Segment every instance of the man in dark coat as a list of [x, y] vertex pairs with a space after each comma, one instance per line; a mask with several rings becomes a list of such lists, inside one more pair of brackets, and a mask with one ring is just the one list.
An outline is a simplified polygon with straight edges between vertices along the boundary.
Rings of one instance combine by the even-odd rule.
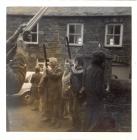
[[100, 118], [102, 112], [103, 106], [104, 88], [104, 68], [103, 64], [105, 61], [105, 54], [103, 52], [97, 51], [93, 53], [93, 56], [92, 60], [91, 65], [88, 66], [86, 70], [85, 77], [84, 85], [85, 89], [86, 97], [85, 116], [85, 121], [83, 131], [93, 131], [93, 130]]
[[17, 46], [17, 48], [9, 54], [9, 51], [18, 45], [17, 40], [19, 36], [19, 34], [23, 32], [23, 28], [26, 26], [23, 24], [19, 26], [19, 27], [12, 36], [8, 39], [6, 43], [7, 53], [8, 57], [7, 55], [7, 62], [8, 60], [6, 67], [6, 81], [7, 85], [6, 83], [7, 94], [13, 94], [18, 93], [21, 88], [23, 83], [25, 79], [26, 71], [26, 60], [24, 50], [22, 49], [25, 49], [20, 47], [22, 46]]
[[[7, 102], [7, 106], [9, 102], [11, 102], [12, 101], [7, 99], [10, 99], [8, 95], [17, 94], [20, 90], [25, 79], [26, 73], [26, 64], [27, 62], [25, 56], [26, 56], [25, 52], [26, 53], [24, 49], [25, 49], [23, 44], [23, 40], [21, 41], [18, 40], [19, 36], [23, 31], [23, 28], [27, 25], [23, 24], [19, 26], [19, 27], [14, 33], [6, 42], [6, 53], [7, 57], [6, 74], [6, 86]], [[9, 130], [9, 125], [8, 110], [7, 113], [7, 130]]]

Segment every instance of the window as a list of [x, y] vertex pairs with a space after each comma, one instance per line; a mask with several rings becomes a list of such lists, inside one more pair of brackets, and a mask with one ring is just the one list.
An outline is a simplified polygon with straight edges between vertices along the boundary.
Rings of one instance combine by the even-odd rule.
[[108, 24], [107, 26], [106, 24], [105, 37], [105, 46], [112, 47], [122, 47], [123, 32], [123, 25], [121, 24]]
[[24, 38], [25, 43], [28, 44], [38, 44], [38, 32], [39, 24], [36, 24], [32, 29], [30, 33], [27, 37], [28, 38]]
[[68, 24], [67, 29], [67, 35], [70, 45], [79, 46], [83, 45], [83, 24]]

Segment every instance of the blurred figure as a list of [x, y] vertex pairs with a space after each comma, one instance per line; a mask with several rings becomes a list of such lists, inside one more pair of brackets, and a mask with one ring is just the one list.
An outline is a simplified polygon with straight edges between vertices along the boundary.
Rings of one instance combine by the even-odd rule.
[[[7, 130], [9, 130], [9, 126], [8, 109], [8, 105], [12, 102], [9, 95], [15, 94], [19, 92], [24, 82], [26, 74], [27, 59], [26, 58], [27, 55], [22, 35], [23, 35], [23, 30], [25, 26], [26, 28], [26, 24], [21, 24], [18, 28], [13, 34], [6, 42], [6, 63], [7, 61], [6, 70], [6, 83], [7, 105]], [[19, 40], [19, 37], [22, 37], [22, 40]]]
[[82, 123], [82, 108], [85, 96], [83, 90], [82, 92], [83, 84], [83, 72], [84, 74], [83, 60], [79, 58], [76, 58], [74, 64], [73, 68], [72, 66], [71, 69], [71, 76], [70, 78], [71, 88], [73, 92], [73, 105], [72, 120], [72, 129], [68, 131], [81, 131]]
[[81, 131], [94, 131], [94, 129], [101, 118], [102, 117], [103, 107], [103, 99], [105, 94], [104, 74], [104, 69], [105, 55], [104, 53], [100, 51], [97, 51], [93, 53], [93, 57], [91, 61], [91, 64], [87, 67], [85, 75], [85, 80], [84, 84], [86, 96], [85, 112], [84, 116], [85, 116], [84, 122], [85, 121], [82, 129], [84, 129]]
[[38, 110], [39, 108], [39, 96], [38, 89], [38, 85], [42, 76], [42, 74], [40, 72], [40, 68], [39, 67], [35, 67], [35, 72], [32, 76], [31, 81], [32, 84], [31, 89], [32, 98], [33, 102], [33, 106], [32, 110]]
[[62, 111], [62, 117], [63, 119], [64, 115], [69, 117], [68, 114], [69, 116], [72, 112], [72, 105], [73, 107], [72, 102], [72, 92], [70, 84], [71, 68], [69, 60], [66, 59], [65, 62], [64, 66], [64, 70], [62, 78], [62, 103], [61, 107]]
[[9, 39], [7, 40], [6, 45], [7, 57], [6, 74], [6, 84], [7, 94], [13, 94], [18, 93], [21, 88], [23, 83], [25, 79], [26, 71], [26, 66], [27, 62], [25, 57], [26, 55], [25, 47], [22, 40], [22, 42], [21, 45], [18, 45], [19, 41], [18, 40], [19, 36], [23, 31], [23, 29], [26, 25], [23, 24], [19, 26], [19, 27]]
[[45, 70], [41, 80], [40, 85], [44, 85], [41, 87], [44, 87], [42, 92], [43, 92], [46, 99], [45, 98], [46, 104], [46, 117], [45, 121], [50, 121], [51, 125], [57, 125], [54, 127], [59, 127], [60, 125], [60, 118], [61, 114], [60, 107], [61, 96], [62, 88], [62, 81], [61, 83], [62, 76], [62, 72], [61, 68], [60, 68], [58, 63], [57, 58], [52, 57], [50, 58], [49, 59], [48, 68]]

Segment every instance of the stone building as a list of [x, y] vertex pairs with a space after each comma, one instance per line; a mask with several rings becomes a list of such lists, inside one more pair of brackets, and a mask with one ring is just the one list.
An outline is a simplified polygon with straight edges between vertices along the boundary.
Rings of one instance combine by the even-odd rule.
[[[43, 53], [42, 44], [46, 43], [47, 47], [47, 51], [48, 57], [53, 56], [58, 57], [62, 63], [67, 56], [67, 50], [65, 46], [65, 37], [66, 35], [69, 39], [71, 51], [73, 58], [78, 53], [81, 48], [94, 48], [98, 47], [107, 49], [111, 52], [113, 57], [112, 62], [112, 74], [116, 75], [117, 77], [122, 79], [126, 79], [130, 78], [131, 74], [131, 48], [132, 44], [131, 37], [131, 7], [70, 7], [50, 7], [34, 28], [32, 29], [31, 34], [31, 41], [26, 41], [27, 47], [29, 54], [31, 65], [29, 66], [29, 70], [33, 70], [33, 69], [36, 64], [37, 60], [43, 60]], [[29, 19], [33, 17], [39, 9], [39, 7], [7, 7], [7, 39], [11, 35], [20, 24], [29, 21]]]

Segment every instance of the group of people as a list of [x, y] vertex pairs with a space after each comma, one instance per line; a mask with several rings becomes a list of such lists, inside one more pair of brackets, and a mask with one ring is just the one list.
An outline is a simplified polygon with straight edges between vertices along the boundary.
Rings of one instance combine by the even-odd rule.
[[[31, 80], [32, 84], [32, 88], [31, 88], [33, 100], [33, 110], [40, 108], [41, 115], [43, 121], [49, 122], [57, 128], [61, 126], [61, 123], [63, 119], [64, 109], [65, 102], [69, 100], [69, 104], [71, 109], [72, 125], [72, 131], [93, 131], [100, 119], [103, 108], [104, 86], [104, 67], [103, 65], [105, 61], [105, 53], [97, 51], [93, 53], [92, 58], [88, 66], [85, 67], [84, 64], [83, 59], [76, 59], [74, 63], [69, 59], [68, 62], [64, 70], [60, 67], [57, 58], [52, 57], [48, 59], [48, 66], [41, 75], [40, 70], [37, 66], [35, 69], [35, 75], [34, 73]], [[17, 47], [15, 55], [12, 57], [12, 61], [10, 60], [7, 64], [7, 94], [12, 94], [17, 93], [20, 89], [23, 83], [25, 78], [26, 68], [26, 62], [23, 51], [19, 51], [24, 47]], [[20, 26], [16, 32], [7, 40], [7, 48], [11, 48], [17, 44], [17, 39], [19, 35], [23, 30], [24, 26]], [[67, 75], [65, 70], [66, 69], [68, 70]], [[68, 75], [67, 78], [63, 76]]]

